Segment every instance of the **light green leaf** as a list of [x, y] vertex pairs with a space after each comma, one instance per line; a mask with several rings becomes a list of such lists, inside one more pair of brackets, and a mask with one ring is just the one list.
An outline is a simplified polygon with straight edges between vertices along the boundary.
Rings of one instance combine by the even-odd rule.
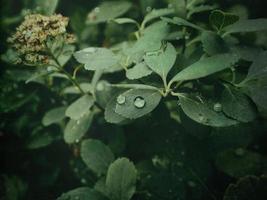
[[130, 200], [135, 192], [136, 186], [137, 172], [133, 163], [131, 162], [126, 158], [122, 158], [118, 159], [109, 166], [107, 175], [106, 182], [107, 191], [111, 200]]
[[241, 177], [247, 175], [258, 174], [261, 170], [262, 162], [262, 158], [260, 154], [245, 150], [246, 149], [239, 148], [237, 149], [230, 149], [222, 152], [217, 156], [216, 161], [216, 166], [222, 171], [228, 175], [236, 178]]
[[202, 46], [203, 44], [203, 50], [209, 55], [213, 55], [217, 54], [226, 53], [230, 50], [229, 49], [227, 46], [227, 45], [223, 39], [217, 34], [213, 32], [209, 31], [204, 31], [201, 36]]
[[267, 19], [263, 18], [258, 18], [260, 19], [253, 19], [245, 20], [241, 20], [229, 26], [224, 28], [225, 34], [235, 33], [246, 32], [251, 32], [267, 30]]
[[66, 108], [65, 106], [61, 107], [58, 107], [50, 110], [46, 112], [42, 120], [42, 124], [45, 126], [48, 126], [54, 123], [57, 123], [61, 121], [65, 118], [65, 114]]
[[75, 101], [67, 108], [66, 113], [65, 111], [66, 116], [70, 117], [72, 119], [76, 120], [80, 119], [83, 115], [87, 113], [89, 110], [94, 104], [94, 100], [93, 96], [88, 95], [84, 95]]
[[162, 17], [162, 20], [167, 22], [170, 23], [175, 24], [179, 26], [183, 26], [190, 27], [197, 30], [202, 31], [203, 31], [205, 30], [201, 27], [187, 21], [183, 19], [178, 17], [174, 17], [173, 19]]
[[71, 119], [67, 124], [64, 131], [64, 139], [66, 143], [71, 143], [78, 142], [85, 134], [88, 130], [91, 125], [93, 117], [93, 113], [92, 113], [89, 111], [83, 115], [80, 119], [76, 120]]
[[146, 89], [131, 89], [121, 94], [117, 97], [117, 102], [115, 110], [116, 113], [123, 116], [124, 117], [129, 119], [133, 119], [141, 117], [144, 115], [149, 113], [156, 108], [159, 103], [161, 99], [161, 95], [158, 91], [154, 90]]
[[109, 147], [102, 143], [101, 141], [92, 139], [87, 139], [82, 142], [81, 149], [81, 157], [82, 159], [85, 163], [93, 172], [99, 176], [107, 173], [107, 170], [109, 166], [114, 160], [114, 156]]
[[177, 54], [175, 49], [171, 43], [167, 43], [167, 45], [165, 49], [162, 49], [158, 51], [152, 52], [147, 52], [145, 56], [144, 57], [145, 62], [152, 70], [163, 78], [166, 78], [169, 72], [173, 66], [176, 60], [176, 54]]
[[251, 100], [245, 95], [241, 92], [234, 88], [228, 86], [227, 85], [222, 94], [221, 101], [223, 112], [229, 117], [237, 120], [241, 122], [245, 122], [246, 123], [252, 121], [256, 118], [256, 110], [252, 104]]
[[85, 64], [85, 69], [90, 70], [106, 69], [115, 65], [118, 63], [118, 59], [112, 51], [108, 49], [104, 48], [90, 47], [74, 53], [74, 56], [76, 60], [80, 63]]
[[143, 26], [154, 19], [159, 18], [159, 17], [169, 15], [174, 14], [174, 9], [172, 8], [164, 8], [162, 9], [154, 9], [146, 15], [143, 22], [142, 23]]
[[210, 22], [213, 27], [217, 30], [219, 31], [225, 27], [229, 26], [229, 25], [233, 24], [239, 20], [239, 17], [236, 15], [230, 13], [226, 13], [220, 10], [215, 10], [213, 11], [212, 11], [209, 17]]
[[205, 58], [202, 59], [189, 66], [177, 74], [171, 81], [172, 82], [178, 81], [191, 80], [205, 77], [207, 76], [231, 67], [239, 60], [239, 56], [238, 56], [234, 54], [219, 54], [211, 57]]
[[104, 197], [98, 192], [88, 187], [81, 187], [68, 191], [67, 193], [63, 193], [60, 197], [57, 198], [57, 200], [106, 200], [106, 198]]
[[138, 64], [131, 68], [126, 71], [126, 77], [131, 80], [138, 79], [139, 79], [146, 76], [150, 75], [152, 72], [152, 70], [144, 63], [146, 62], [142, 62]]
[[206, 103], [202, 102], [200, 102], [189, 97], [183, 96], [179, 96], [179, 101], [181, 105], [182, 109], [186, 115], [195, 121], [202, 124], [215, 127], [222, 127], [231, 126], [237, 124], [237, 121], [227, 118], [223, 113], [219, 112], [217, 112]]
[[122, 15], [128, 11], [131, 7], [133, 5], [129, 2], [125, 1], [111, 1], [107, 2], [104, 2], [94, 9], [88, 14], [87, 23], [88, 24], [94, 24], [106, 22], [110, 20], [114, 19]]
[[46, 1], [35, 0], [34, 4], [38, 11], [41, 11], [41, 13], [46, 15], [50, 15], [54, 14], [55, 11], [59, 2], [59, 0], [44, 0]]
[[138, 22], [137, 22], [134, 20], [130, 18], [117, 18], [111, 21], [115, 21], [113, 22], [120, 24], [125, 24], [129, 23], [136, 24], [138, 26], [139, 26]]
[[36, 149], [48, 146], [49, 145], [56, 139], [54, 138], [49, 134], [51, 133], [37, 133], [33, 135], [28, 139], [26, 146], [29, 149]]

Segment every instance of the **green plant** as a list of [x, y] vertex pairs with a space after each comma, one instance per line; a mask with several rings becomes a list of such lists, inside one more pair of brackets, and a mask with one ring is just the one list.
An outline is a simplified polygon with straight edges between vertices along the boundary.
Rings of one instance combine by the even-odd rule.
[[[83, 186], [61, 195], [58, 200], [90, 199], [95, 200], [102, 199], [119, 200], [142, 199], [217, 199], [216, 194], [210, 191], [208, 184], [214, 170], [221, 171], [230, 177], [239, 178], [250, 174], [259, 175], [266, 172], [266, 157], [247, 148], [256, 137], [260, 138], [266, 128], [265, 120], [267, 113], [267, 84], [266, 80], [267, 58], [266, 45], [257, 45], [255, 41], [246, 42], [246, 37], [267, 30], [267, 19], [241, 19], [241, 16], [219, 10], [216, 6], [204, 0], [180, 0], [166, 8], [154, 9], [147, 13], [142, 20], [134, 18], [121, 17], [134, 8], [132, 3], [124, 1], [105, 1], [89, 13], [85, 24], [78, 28], [78, 22], [72, 25], [72, 30], [79, 29], [75, 36], [67, 32], [68, 18], [53, 14], [56, 8], [57, 1], [49, 1], [50, 5], [41, 5], [34, 13], [28, 14], [15, 33], [8, 40], [10, 47], [1, 58], [7, 63], [22, 65], [8, 72], [16, 78], [15, 70], [23, 68], [18, 74], [25, 83], [39, 82], [47, 90], [51, 91], [52, 101], [42, 117], [33, 124], [33, 130], [26, 143], [27, 149], [39, 149], [62, 139], [74, 152], [71, 163], [76, 170]], [[87, 44], [83, 37], [87, 30], [93, 27], [102, 32], [104, 27], [125, 27], [128, 31], [124, 36], [95, 45]], [[33, 92], [33, 102], [36, 107], [45, 99]], [[203, 21], [194, 16], [203, 12], [209, 13]], [[34, 73], [31, 72], [22, 77], [21, 71], [29, 72], [29, 68], [34, 68]], [[7, 109], [4, 113], [9, 113], [10, 105], [0, 105]], [[24, 98], [19, 106], [24, 105], [30, 99]], [[253, 136], [252, 131], [257, 131], [259, 136]], [[50, 135], [51, 131], [56, 131], [57, 135]], [[135, 160], [135, 166], [127, 157]], [[143, 150], [141, 143], [146, 143]], [[141, 135], [148, 130], [149, 134]], [[224, 130], [227, 134], [221, 135]], [[216, 165], [215, 170], [211, 163]], [[33, 112], [38, 113], [36, 108]]]

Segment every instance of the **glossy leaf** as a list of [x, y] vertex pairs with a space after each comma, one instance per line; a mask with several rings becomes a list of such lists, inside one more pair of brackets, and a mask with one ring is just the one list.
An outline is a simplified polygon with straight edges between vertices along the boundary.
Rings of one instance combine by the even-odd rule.
[[67, 124], [64, 131], [64, 139], [66, 143], [72, 143], [79, 142], [80, 139], [85, 135], [89, 128], [92, 122], [93, 116], [93, 114], [89, 111], [83, 115], [80, 119], [76, 120], [71, 119]]
[[223, 113], [214, 111], [213, 108], [211, 108], [205, 103], [200, 102], [189, 97], [183, 96], [179, 96], [179, 101], [181, 105], [182, 110], [184, 111], [186, 115], [195, 121], [202, 124], [215, 127], [222, 127], [231, 126], [237, 124], [237, 121], [231, 119], [226, 117]]
[[66, 110], [65, 114], [72, 119], [76, 120], [80, 119], [83, 115], [85, 115], [94, 104], [94, 100], [93, 96], [88, 95], [84, 95], [72, 103]]
[[106, 182], [107, 191], [111, 200], [130, 200], [134, 193], [136, 188], [135, 183], [136, 185], [137, 173], [134, 164], [127, 159], [125, 158], [120, 158], [113, 162], [109, 167], [107, 175]]
[[155, 109], [159, 103], [161, 99], [161, 95], [157, 90], [143, 89], [131, 89], [127, 91], [121, 94], [120, 93], [120, 97], [125, 97], [125, 102], [120, 104], [117, 102], [115, 110], [116, 113], [126, 118], [131, 119], [135, 119], [143, 116], [149, 113]]
[[82, 142], [81, 149], [81, 157], [85, 163], [93, 172], [99, 176], [105, 174], [106, 174], [108, 167], [113, 160], [114, 160], [114, 156], [109, 147], [105, 145], [105, 144], [98, 140], [91, 139], [87, 139]]
[[202, 78], [215, 73], [231, 67], [239, 60], [239, 56], [238, 56], [234, 54], [219, 54], [211, 57], [205, 58], [202, 59], [189, 66], [180, 72], [175, 76], [173, 77], [172, 82], [178, 81], [191, 80], [195, 79]]
[[159, 75], [164, 78], [166, 78], [169, 72], [173, 66], [176, 60], [176, 54], [177, 54], [175, 49], [171, 43], [167, 43], [167, 46], [163, 49], [158, 50], [160, 51], [151, 52], [147, 52], [145, 56], [144, 57], [145, 62], [149, 67], [152, 70]]

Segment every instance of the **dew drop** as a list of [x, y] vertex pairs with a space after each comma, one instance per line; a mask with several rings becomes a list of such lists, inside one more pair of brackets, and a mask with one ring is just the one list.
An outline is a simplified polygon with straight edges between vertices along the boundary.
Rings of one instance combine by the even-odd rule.
[[126, 97], [122, 95], [119, 95], [117, 98], [117, 103], [120, 105], [124, 104], [126, 101]]
[[82, 178], [81, 181], [82, 184], [86, 184], [87, 182], [85, 178]]
[[213, 107], [214, 111], [219, 112], [223, 111], [222, 110], [222, 105], [219, 103], [215, 103]]
[[77, 120], [76, 124], [77, 123], [78, 126], [80, 124], [80, 120]]
[[136, 97], [134, 101], [134, 103], [135, 107], [139, 108], [143, 108], [144, 107], [146, 103], [144, 99], [145, 98], [140, 97]]
[[242, 148], [238, 148], [235, 150], [235, 154], [238, 156], [243, 156], [245, 154], [245, 150]]
[[153, 9], [149, 6], [147, 7], [146, 8], [146, 12], [151, 12], [152, 10]]

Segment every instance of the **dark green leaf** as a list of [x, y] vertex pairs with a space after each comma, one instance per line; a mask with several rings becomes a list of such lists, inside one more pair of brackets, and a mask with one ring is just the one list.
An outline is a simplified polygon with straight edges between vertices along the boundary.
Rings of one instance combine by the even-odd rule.
[[211, 25], [219, 31], [225, 27], [229, 26], [229, 25], [233, 24], [239, 20], [239, 17], [236, 15], [230, 13], [226, 13], [220, 10], [215, 10], [210, 14], [209, 18]]
[[61, 121], [65, 118], [65, 114], [66, 108], [65, 106], [61, 107], [58, 107], [50, 110], [46, 112], [42, 120], [42, 124], [45, 126], [48, 126], [54, 123], [57, 123]]

